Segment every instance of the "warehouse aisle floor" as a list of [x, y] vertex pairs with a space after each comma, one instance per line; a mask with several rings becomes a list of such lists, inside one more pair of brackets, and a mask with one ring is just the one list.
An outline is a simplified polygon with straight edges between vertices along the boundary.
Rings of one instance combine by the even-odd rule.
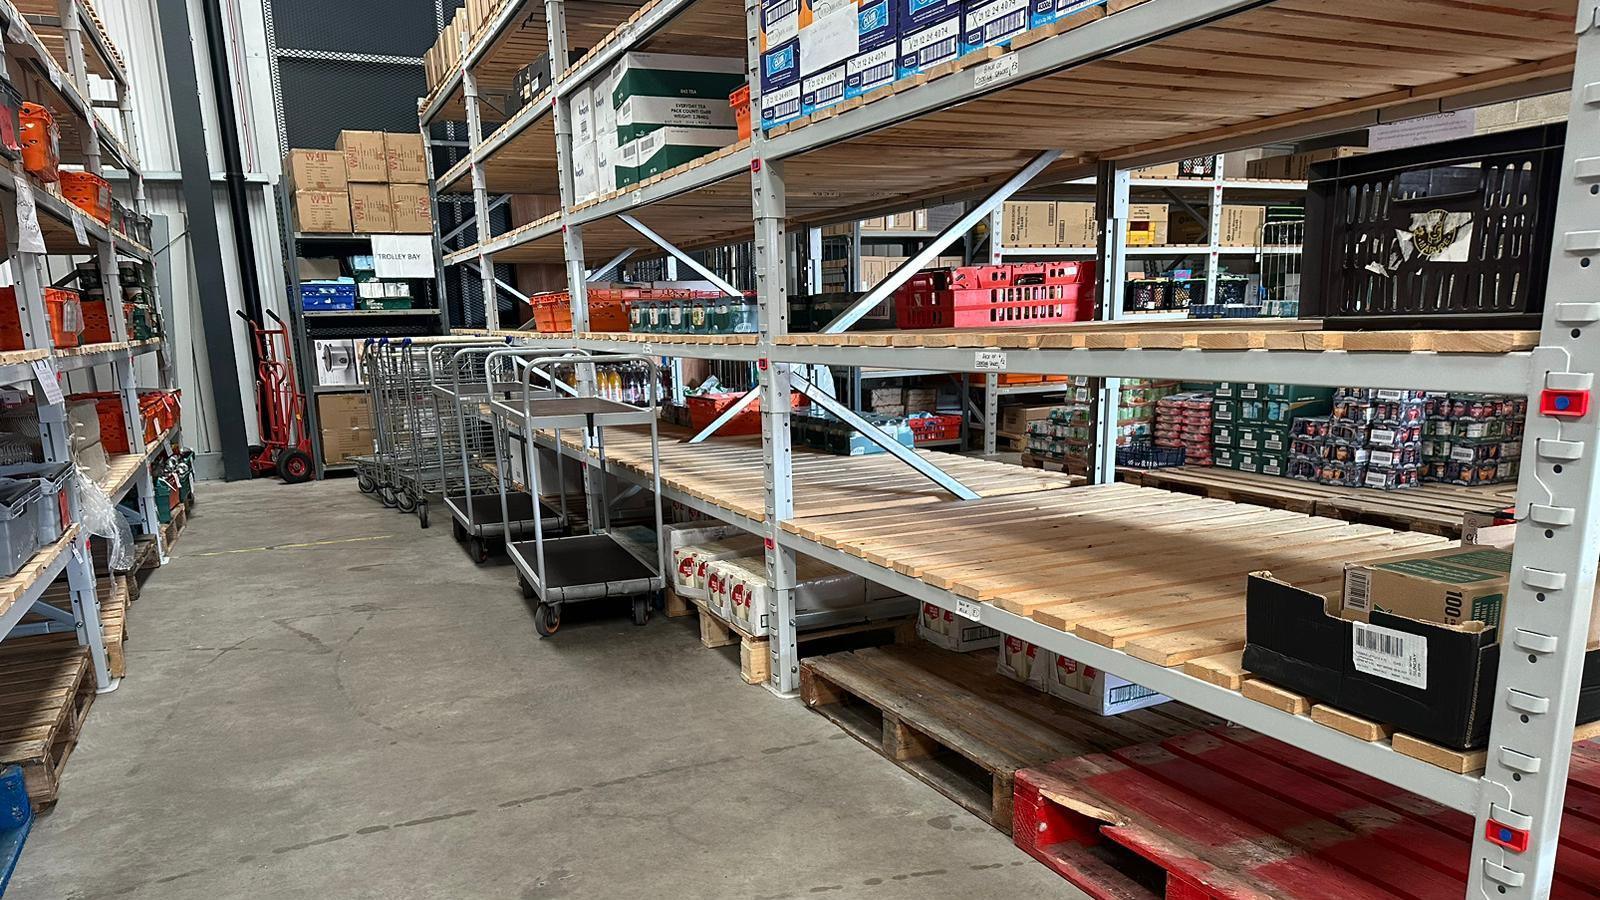
[[451, 539], [447, 518], [427, 532], [340, 480], [294, 488], [268, 482], [202, 486], [194, 514], [170, 564], [154, 573], [129, 614], [128, 679], [96, 703], [66, 771], [58, 807], [38, 822], [9, 892], [15, 898], [480, 898], [691, 898], [1077, 896], [1002, 836], [794, 702], [741, 683], [727, 651], [705, 651], [688, 621], [656, 618], [642, 630], [617, 617], [569, 618], [557, 639], [540, 641], [509, 568], [475, 568]]

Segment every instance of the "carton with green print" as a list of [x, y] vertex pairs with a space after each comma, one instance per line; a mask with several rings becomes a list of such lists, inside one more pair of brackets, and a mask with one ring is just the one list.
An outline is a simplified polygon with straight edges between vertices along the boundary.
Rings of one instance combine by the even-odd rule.
[[1373, 610], [1396, 614], [1422, 621], [1448, 625], [1477, 621], [1488, 627], [1498, 626], [1509, 583], [1511, 554], [1509, 550], [1486, 546], [1454, 546], [1371, 562], [1347, 562], [1344, 570], [1343, 617], [1365, 622]]

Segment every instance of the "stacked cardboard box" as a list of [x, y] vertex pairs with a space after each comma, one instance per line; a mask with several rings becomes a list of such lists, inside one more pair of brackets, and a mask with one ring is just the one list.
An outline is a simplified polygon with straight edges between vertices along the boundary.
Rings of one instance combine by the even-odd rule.
[[937, 388], [927, 387], [891, 387], [889, 388], [874, 388], [869, 391], [867, 397], [869, 410], [876, 414], [887, 416], [904, 416], [911, 413], [922, 412], [931, 412], [937, 410], [938, 392]]
[[324, 465], [338, 465], [352, 457], [372, 453], [374, 444], [374, 436], [369, 397], [364, 393], [326, 394], [318, 397], [318, 419], [322, 442]]
[[[1086, 202], [1010, 201], [1004, 204], [1002, 218], [1002, 247], [1093, 247], [1098, 241], [1100, 228], [1095, 211], [1095, 204]], [[1169, 240], [1169, 207], [1165, 204], [1136, 204], [1130, 207], [1126, 240], [1129, 245], [1166, 245]]]
[[469, 0], [457, 9], [453, 18], [442, 30], [436, 42], [424, 56], [425, 75], [430, 92], [453, 71], [458, 68], [463, 46], [470, 46], [478, 37], [480, 32], [504, 5], [507, 0]]
[[284, 162], [284, 178], [290, 190], [296, 230], [305, 233], [424, 234], [432, 232], [427, 166], [421, 135], [347, 130], [339, 134], [334, 150], [292, 149]]
[[1115, 715], [1167, 702], [1168, 698], [1153, 691], [1012, 636], [1003, 636], [997, 654], [997, 672], [1006, 677], [1102, 715]]
[[1332, 391], [1328, 389], [1276, 383], [1220, 383], [1215, 386], [1213, 404], [1212, 451], [1216, 466], [1247, 472], [1274, 475], [1289, 474], [1292, 449], [1291, 430], [1295, 418], [1319, 415], [1327, 412]]
[[1363, 154], [1367, 149], [1360, 147], [1335, 147], [1289, 155], [1268, 156], [1248, 162], [1247, 177], [1254, 179], [1265, 179], [1303, 181], [1309, 177], [1310, 167], [1316, 163]]

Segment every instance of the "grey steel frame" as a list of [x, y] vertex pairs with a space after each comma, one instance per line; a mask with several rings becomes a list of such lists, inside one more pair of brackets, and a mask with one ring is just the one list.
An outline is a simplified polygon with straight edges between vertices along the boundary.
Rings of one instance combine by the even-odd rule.
[[[1507, 626], [1496, 694], [1488, 767], [1482, 777], [1455, 775], [1395, 753], [1385, 744], [1354, 740], [1301, 717], [1282, 714], [1186, 676], [987, 606], [977, 613], [981, 621], [1386, 779], [1478, 817], [1472, 860], [1468, 896], [1530, 898], [1550, 893], [1582, 661], [1597, 564], [1592, 548], [1600, 541], [1600, 410], [1572, 420], [1530, 415], [1517, 502], [1519, 524], [1510, 601], [1518, 616]], [[1592, 390], [1600, 362], [1600, 312], [1590, 268], [1600, 249], [1600, 146], [1600, 0], [1578, 0], [1575, 73], [1433, 100], [1228, 136], [1180, 152], [1216, 152], [1325, 134], [1573, 86], [1568, 142], [1540, 349], [1532, 353], [1449, 355], [1239, 351], [1001, 351], [999, 363], [1015, 370], [1049, 374], [1370, 385], [1493, 392], [1524, 389], [1535, 409], [1544, 389]], [[982, 66], [970, 67], [881, 100], [856, 113], [820, 120], [768, 140], [758, 129], [748, 152], [731, 154], [686, 176], [573, 212], [566, 101], [572, 89], [685, 4], [658, 4], [571, 78], [557, 80], [557, 148], [562, 181], [564, 239], [578, 330], [586, 330], [581, 225], [750, 169], [760, 316], [759, 361], [766, 491], [764, 523], [743, 522], [767, 534], [774, 691], [791, 692], [797, 677], [792, 596], [794, 551], [803, 551], [947, 609], [961, 610], [956, 597], [865, 561], [782, 532], [779, 523], [793, 515], [788, 404], [793, 364], [812, 364], [973, 371], [974, 351], [777, 346], [787, 329], [787, 256], [784, 158], [961, 102], [1002, 85], [979, 86]], [[1159, 0], [1130, 8], [1090, 28], [1076, 29], [1016, 50], [1014, 84], [1262, 5], [1262, 0]], [[1485, 840], [1483, 828], [1490, 820], [1531, 831], [1529, 850], [1518, 855]], [[561, 0], [546, 0], [552, 50], [566, 49]], [[690, 349], [689, 354], [749, 359], [751, 347]], [[1123, 170], [1166, 160], [1154, 154], [1116, 161]], [[747, 6], [748, 33], [756, 35], [755, 5]], [[586, 348], [608, 349], [606, 341], [584, 341]], [[1114, 223], [1116, 209], [1100, 217]]]

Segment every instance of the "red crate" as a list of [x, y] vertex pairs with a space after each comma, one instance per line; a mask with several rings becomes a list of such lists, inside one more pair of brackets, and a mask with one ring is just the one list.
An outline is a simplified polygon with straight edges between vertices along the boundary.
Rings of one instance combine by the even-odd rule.
[[897, 326], [904, 329], [1013, 327], [1067, 323], [1091, 318], [1095, 293], [1095, 264], [1076, 261], [998, 266], [974, 266], [914, 275], [895, 295]]
[[[729, 407], [742, 397], [743, 393], [721, 393], [689, 396], [685, 398], [692, 428], [697, 432], [709, 425]], [[760, 401], [758, 397], [715, 433], [722, 436], [743, 436], [759, 434], [761, 430], [760, 417]], [[792, 406], [799, 408], [803, 403], [804, 396], [796, 392], [791, 394]]]
[[908, 417], [907, 422], [913, 434], [914, 443], [918, 444], [959, 439], [961, 435], [962, 416], [953, 414], [923, 414]]

